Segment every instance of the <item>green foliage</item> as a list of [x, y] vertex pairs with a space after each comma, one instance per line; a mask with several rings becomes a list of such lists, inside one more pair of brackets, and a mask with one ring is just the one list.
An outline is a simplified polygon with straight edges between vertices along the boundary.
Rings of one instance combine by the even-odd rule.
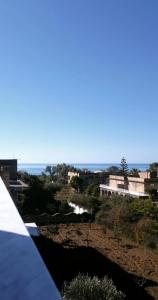
[[123, 236], [123, 235], [134, 240], [139, 243], [151, 248], [157, 247], [158, 241], [158, 206], [152, 203], [151, 199], [141, 199], [124, 197], [119, 195], [113, 195], [110, 197], [106, 196], [102, 198], [102, 203], [97, 214], [95, 219], [97, 223], [103, 226], [104, 229], [109, 228], [113, 230], [117, 235]]
[[111, 175], [120, 175], [120, 171], [119, 167], [115, 166], [111, 166], [105, 170]]
[[158, 162], [154, 162], [150, 164], [149, 167], [149, 171], [153, 172], [157, 172], [158, 170]]
[[121, 300], [125, 298], [125, 296], [121, 291], [117, 291], [116, 287], [114, 285], [112, 280], [105, 277], [102, 280], [97, 277], [90, 278], [88, 275], [83, 275], [79, 274], [77, 277], [70, 282], [70, 284], [65, 284], [65, 286], [63, 292], [63, 300], [115, 300]]
[[89, 197], [88, 195], [79, 193], [78, 194], [74, 194], [71, 199], [71, 203], [72, 202], [77, 205], [86, 209], [87, 209], [88, 205], [87, 204]]
[[68, 172], [71, 171], [77, 172], [78, 170], [72, 166], [70, 165], [68, 165], [64, 163], [63, 164], [59, 164], [55, 166], [47, 166], [43, 174], [43, 175], [47, 175], [50, 176], [51, 180], [52, 180], [57, 183], [63, 184], [67, 184], [68, 178]]
[[81, 192], [83, 184], [83, 179], [77, 176], [73, 176], [70, 182], [70, 185], [79, 192]]
[[[152, 190], [148, 191], [150, 195], [150, 199], [142, 199], [132, 198], [128, 196], [123, 196], [114, 194], [109, 197], [108, 195], [99, 198], [99, 188], [95, 183], [91, 184], [86, 184], [82, 192], [80, 192], [82, 189], [80, 179], [75, 176], [70, 185], [67, 184], [67, 172], [73, 167], [63, 164], [55, 167], [47, 168], [48, 175], [44, 174], [41, 176], [31, 176], [26, 173], [19, 172], [19, 178], [29, 185], [29, 189], [24, 192], [21, 196], [21, 201], [19, 205], [19, 208], [23, 215], [26, 214], [40, 214], [46, 212], [52, 214], [59, 212], [63, 214], [71, 212], [73, 209], [68, 204], [68, 202], [72, 202], [87, 210], [92, 216], [92, 220], [96, 219], [96, 222], [102, 225], [104, 229], [108, 227], [114, 231], [119, 236], [125, 236], [153, 249], [157, 247], [158, 243], [158, 206], [156, 202], [153, 205], [152, 201], [156, 199], [157, 195], [157, 190]], [[122, 169], [125, 175], [127, 170], [126, 166], [126, 162], [123, 162], [124, 167]], [[66, 185], [62, 183], [66, 181]]]
[[76, 197], [78, 196], [76, 191], [74, 191], [71, 187], [67, 185], [66, 187], [66, 185], [64, 186], [58, 191], [57, 192], [55, 196], [55, 199], [58, 201], [64, 202], [62, 201], [70, 202]]
[[32, 175], [28, 178], [30, 179], [26, 182], [29, 184], [29, 188], [25, 193], [25, 200], [23, 209], [24, 211], [29, 213], [36, 212], [43, 212], [44, 208], [46, 207], [51, 196], [50, 192], [44, 189], [44, 187], [42, 183], [38, 177], [36, 176], [32, 176]]
[[113, 194], [109, 197], [108, 195], [104, 195], [104, 196], [100, 198], [101, 204], [100, 210], [104, 211], [108, 211], [113, 208], [116, 207], [122, 207], [126, 208], [128, 204], [132, 202], [134, 200], [130, 198], [132, 197], [119, 195], [115, 194]]
[[92, 215], [95, 216], [95, 214], [99, 211], [100, 207], [100, 202], [98, 198], [94, 196], [88, 196], [87, 201], [87, 208], [89, 212], [91, 212]]
[[99, 210], [101, 203], [100, 199], [97, 197], [86, 194], [82, 193], [84, 194], [78, 194], [74, 195], [71, 199], [71, 203], [72, 202], [77, 205], [85, 209], [94, 217], [95, 215]]
[[131, 222], [135, 222], [142, 218], [143, 217], [148, 217], [152, 216], [153, 210], [153, 205], [151, 200], [149, 199], [144, 199], [146, 200], [134, 198], [129, 205], [128, 210], [129, 208], [128, 215], [129, 219]]
[[91, 184], [90, 184], [85, 191], [86, 194], [96, 197], [98, 197], [100, 193], [99, 185]]
[[136, 168], [133, 168], [128, 172], [130, 176], [138, 177], [139, 175], [140, 170]]
[[104, 229], [108, 227], [108, 228], [112, 229], [115, 233], [120, 234], [124, 234], [124, 235], [129, 232], [130, 232], [130, 225], [127, 218], [128, 214], [128, 206], [131, 200], [127, 197], [123, 197], [118, 195], [113, 195], [110, 199], [107, 195], [104, 199], [101, 206], [99, 211], [96, 215], [96, 222], [101, 225], [102, 225]]
[[44, 181], [43, 178], [36, 176], [23, 174], [23, 179], [25, 179], [25, 182], [29, 185], [29, 189], [24, 192], [23, 196], [23, 198], [24, 196], [22, 208], [21, 206], [20, 209], [23, 215], [26, 214], [35, 214], [48, 213], [53, 214], [59, 212], [63, 213], [67, 213], [72, 211], [72, 208], [68, 206], [68, 203], [64, 204], [60, 201], [57, 201], [57, 199], [55, 199], [55, 194], [60, 191], [60, 186], [51, 182]]
[[134, 230], [135, 234], [135, 239], [138, 243], [142, 243], [142, 244], [152, 248], [154, 244], [156, 247], [156, 243], [158, 234], [158, 222], [149, 218], [145, 218], [145, 217], [141, 219], [135, 224]]

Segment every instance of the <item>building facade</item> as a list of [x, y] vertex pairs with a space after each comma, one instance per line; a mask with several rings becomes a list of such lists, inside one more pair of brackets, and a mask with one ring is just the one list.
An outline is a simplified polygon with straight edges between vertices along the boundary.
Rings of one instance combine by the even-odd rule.
[[69, 171], [68, 174], [68, 184], [70, 184], [70, 183], [72, 179], [72, 178], [76, 177], [80, 177], [80, 176], [79, 172]]
[[106, 179], [108, 175], [107, 172], [106, 172], [101, 171], [91, 172], [87, 170], [81, 170], [78, 172], [68, 172], [68, 184], [70, 184], [72, 178], [77, 176], [78, 177], [82, 180], [83, 184], [84, 189], [85, 188], [89, 185], [94, 184], [96, 185], [103, 184], [106, 182]]
[[158, 190], [158, 179], [157, 174], [149, 172], [140, 172], [138, 177], [134, 177], [130, 176], [126, 177], [122, 176], [110, 175], [107, 184], [101, 184], [100, 187], [100, 194], [103, 195], [107, 194], [110, 195], [114, 193], [117, 194], [124, 195], [128, 195], [134, 197], [145, 198], [149, 197], [149, 190]]
[[24, 190], [27, 189], [28, 189], [28, 185], [27, 185], [23, 182], [20, 180], [18, 180], [17, 164], [17, 160], [15, 159], [0, 159], [0, 176], [5, 184], [5, 185], [7, 188], [15, 203], [19, 201], [20, 201], [21, 197], [20, 197]]

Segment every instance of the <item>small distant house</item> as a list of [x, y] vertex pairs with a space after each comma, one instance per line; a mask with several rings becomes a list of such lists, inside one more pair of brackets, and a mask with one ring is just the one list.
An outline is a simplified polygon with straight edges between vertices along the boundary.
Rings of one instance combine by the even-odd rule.
[[80, 174], [78, 172], [70, 171], [68, 173], [68, 183], [69, 185], [73, 177], [80, 177]]
[[94, 171], [94, 172], [87, 170], [81, 170], [78, 172], [68, 172], [68, 184], [70, 184], [72, 178], [77, 176], [77, 177], [81, 178], [83, 182], [83, 186], [86, 187], [91, 184], [95, 184], [97, 185], [102, 184], [106, 182], [107, 172], [103, 171]]
[[20, 194], [26, 189], [28, 189], [28, 185], [23, 182], [20, 180], [18, 180], [17, 164], [17, 160], [15, 159], [0, 159], [0, 176], [5, 184], [12, 197], [15, 202], [18, 202], [20, 198]]

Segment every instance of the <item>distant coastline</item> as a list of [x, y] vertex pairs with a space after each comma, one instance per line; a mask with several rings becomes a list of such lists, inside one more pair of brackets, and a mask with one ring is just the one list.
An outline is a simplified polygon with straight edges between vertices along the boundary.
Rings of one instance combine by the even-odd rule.
[[[28, 164], [30, 163], [20, 164], [19, 162], [18, 167], [18, 171], [24, 171], [30, 174], [35, 175], [39, 175], [46, 169], [44, 168], [48, 165], [55, 166], [58, 164], [50, 163]], [[79, 169], [87, 169], [91, 171], [102, 170], [104, 170], [110, 167], [111, 166], [120, 166], [120, 163], [80, 163], [71, 163], [69, 164]], [[136, 168], [141, 170], [142, 171], [146, 171], [144, 170], [148, 169], [149, 165], [148, 163], [129, 163], [128, 165], [129, 169]]]

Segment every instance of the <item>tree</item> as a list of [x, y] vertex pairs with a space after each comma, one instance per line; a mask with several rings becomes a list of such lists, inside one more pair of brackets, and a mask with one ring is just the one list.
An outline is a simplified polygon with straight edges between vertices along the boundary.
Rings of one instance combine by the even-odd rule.
[[100, 193], [99, 185], [93, 184], [91, 184], [86, 188], [85, 193], [92, 196], [98, 197]]
[[154, 241], [155, 245], [157, 244], [158, 227], [158, 223], [156, 221], [149, 218], [145, 218], [145, 217], [141, 219], [135, 224], [134, 232], [135, 230], [135, 239], [138, 243], [142, 243], [142, 244], [150, 247], [150, 244], [153, 244]]
[[128, 166], [125, 158], [123, 157], [121, 160], [120, 168], [121, 172], [121, 174], [125, 177], [127, 177], [128, 173]]
[[112, 280], [105, 276], [104, 278], [100, 279], [98, 277], [94, 277], [92, 278], [87, 275], [83, 275], [79, 274], [76, 278], [71, 281], [70, 284], [65, 284], [65, 286], [63, 290], [63, 300], [115, 300], [121, 300], [125, 298], [125, 295], [120, 291], [118, 291], [114, 285]]
[[71, 187], [67, 185], [68, 186], [63, 186], [63, 188], [61, 190], [56, 193], [55, 198], [57, 201], [66, 202], [71, 202], [74, 196], [75, 199], [77, 193], [76, 191], [71, 188]]
[[153, 206], [151, 199], [147, 199], [143, 200], [144, 199], [135, 198], [130, 204], [129, 202], [128, 210], [129, 208], [128, 216], [127, 216], [130, 222], [136, 222], [140, 220], [141, 218], [146, 217], [151, 217], [153, 214], [154, 207]]
[[53, 202], [53, 197], [51, 192], [50, 191], [45, 189], [43, 183], [38, 177], [39, 176], [30, 175], [28, 178], [27, 182], [29, 186], [29, 189], [26, 190], [24, 196], [25, 194], [25, 199], [24, 203], [23, 210], [25, 213], [32, 213], [37, 212], [41, 213], [46, 211], [46, 208], [50, 200], [51, 201], [52, 200]]
[[[23, 198], [20, 204], [20, 210], [23, 215], [28, 214], [34, 214], [49, 213], [53, 214], [58, 212], [67, 213], [72, 211], [71, 207], [68, 206], [67, 202], [63, 203], [62, 202], [57, 200], [62, 200], [62, 197], [58, 199], [55, 199], [55, 195], [59, 193], [60, 196], [60, 186], [51, 182], [44, 181], [43, 177], [39, 176], [30, 175], [24, 174], [22, 178], [26, 178], [26, 181], [29, 187], [30, 188], [25, 191], [24, 190]], [[64, 196], [67, 193], [63, 192]]]
[[139, 175], [140, 170], [136, 168], [132, 168], [129, 172], [129, 175], [131, 175], [135, 177], [138, 177]]
[[125, 197], [118, 195], [112, 195], [110, 199], [109, 200], [107, 195], [106, 198], [105, 196], [99, 211], [96, 215], [96, 222], [101, 225], [104, 227], [102, 228], [107, 228], [107, 227], [113, 230], [117, 235], [118, 237], [118, 234], [126, 233], [129, 229], [128, 222], [127, 218], [128, 212], [129, 199]]
[[99, 210], [101, 204], [98, 198], [98, 197], [91, 196], [87, 196], [87, 209], [91, 214], [93, 220], [95, 216], [95, 215]]
[[52, 166], [46, 166], [44, 173], [48, 173], [50, 177], [52, 174]]
[[83, 183], [83, 179], [77, 176], [74, 176], [71, 178], [70, 185], [79, 192], [81, 192]]
[[45, 174], [49, 176], [50, 176], [51, 180], [58, 183], [63, 184], [67, 184], [68, 178], [68, 172], [71, 171], [77, 172], [78, 170], [72, 166], [70, 165], [68, 165], [64, 163], [62, 164], [58, 164], [55, 166], [47, 166], [44, 172], [43, 171], [43, 175]]
[[154, 162], [150, 164], [149, 167], [149, 171], [152, 172], [156, 172], [157, 174], [158, 170], [158, 162]]
[[119, 175], [120, 171], [119, 167], [115, 166], [111, 166], [105, 170], [111, 175]]

